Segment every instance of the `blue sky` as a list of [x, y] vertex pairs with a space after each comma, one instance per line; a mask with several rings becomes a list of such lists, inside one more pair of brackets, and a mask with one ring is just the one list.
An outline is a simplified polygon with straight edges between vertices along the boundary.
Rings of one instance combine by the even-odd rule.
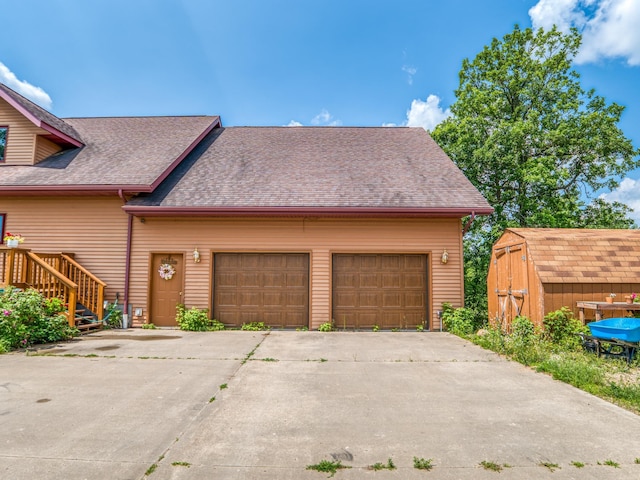
[[[463, 58], [472, 58], [495, 37], [501, 38], [517, 24], [523, 27], [559, 25], [563, 30], [576, 25], [584, 34], [584, 44], [575, 64], [584, 88], [593, 88], [608, 100], [627, 106], [620, 126], [637, 148], [640, 144], [640, 0], [398, 0], [394, 2], [376, 0], [1, 0], [4, 20], [0, 32], [0, 80], [61, 117], [206, 114], [222, 116], [223, 125], [350, 125], [365, 126], [396, 125], [422, 126], [431, 129], [446, 116], [452, 102]], [[640, 171], [631, 173], [616, 192], [605, 192], [606, 198], [623, 201], [636, 209], [640, 221]]]

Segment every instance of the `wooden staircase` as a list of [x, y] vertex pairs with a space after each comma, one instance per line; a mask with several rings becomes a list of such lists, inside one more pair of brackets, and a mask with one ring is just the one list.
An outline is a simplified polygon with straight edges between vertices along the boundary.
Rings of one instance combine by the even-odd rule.
[[30, 288], [37, 290], [47, 298], [60, 298], [68, 308], [65, 312], [68, 319], [69, 325], [85, 331], [102, 328], [104, 293], [106, 284], [73, 259], [71, 255], [63, 253], [57, 254], [32, 253], [29, 249], [15, 248], [9, 248], [2, 246], [0, 250], [0, 286], [7, 285], [25, 289]]

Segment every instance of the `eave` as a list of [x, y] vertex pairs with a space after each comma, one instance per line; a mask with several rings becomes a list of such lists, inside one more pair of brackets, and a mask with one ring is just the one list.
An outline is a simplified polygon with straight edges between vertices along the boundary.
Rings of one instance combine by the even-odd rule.
[[493, 208], [471, 208], [467, 207], [439, 208], [353, 207], [167, 207], [124, 205], [122, 210], [134, 216], [164, 217], [171, 216], [198, 217], [206, 216], [213, 217], [346, 217], [371, 217], [382, 218], [396, 217], [435, 218], [439, 217], [446, 218], [460, 218], [470, 215], [488, 215], [493, 212]]
[[75, 185], [32, 185], [10, 186], [0, 186], [0, 196], [54, 196], [105, 195], [116, 195], [120, 196], [124, 194], [130, 195], [140, 193], [151, 193], [154, 189], [149, 185]]

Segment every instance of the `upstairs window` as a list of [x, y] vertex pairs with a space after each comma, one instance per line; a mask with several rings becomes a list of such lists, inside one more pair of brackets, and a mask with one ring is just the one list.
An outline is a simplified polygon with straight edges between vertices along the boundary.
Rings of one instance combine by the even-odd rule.
[[0, 162], [4, 162], [5, 160], [6, 143], [8, 131], [8, 127], [6, 127], [0, 126]]

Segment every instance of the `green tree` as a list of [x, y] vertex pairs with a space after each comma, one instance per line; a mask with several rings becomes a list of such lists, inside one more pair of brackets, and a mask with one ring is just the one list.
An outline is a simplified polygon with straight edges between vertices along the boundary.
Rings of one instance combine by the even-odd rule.
[[465, 239], [466, 303], [471, 308], [486, 309], [486, 274], [492, 245], [506, 227], [558, 227], [627, 228], [636, 226], [627, 216], [630, 210], [622, 204], [606, 202], [600, 199], [587, 203], [597, 190], [616, 188], [622, 175], [638, 166], [637, 151], [617, 126], [624, 107], [614, 103], [608, 103], [592, 90], [585, 91], [580, 85], [578, 73], [572, 69], [572, 62], [581, 44], [581, 36], [575, 29], [565, 35], [554, 28], [549, 31], [528, 29], [522, 30], [518, 26], [501, 40], [495, 39], [472, 60], [464, 59], [455, 103], [451, 107], [452, 115], [432, 132], [433, 137], [495, 208], [493, 215], [475, 220]]

